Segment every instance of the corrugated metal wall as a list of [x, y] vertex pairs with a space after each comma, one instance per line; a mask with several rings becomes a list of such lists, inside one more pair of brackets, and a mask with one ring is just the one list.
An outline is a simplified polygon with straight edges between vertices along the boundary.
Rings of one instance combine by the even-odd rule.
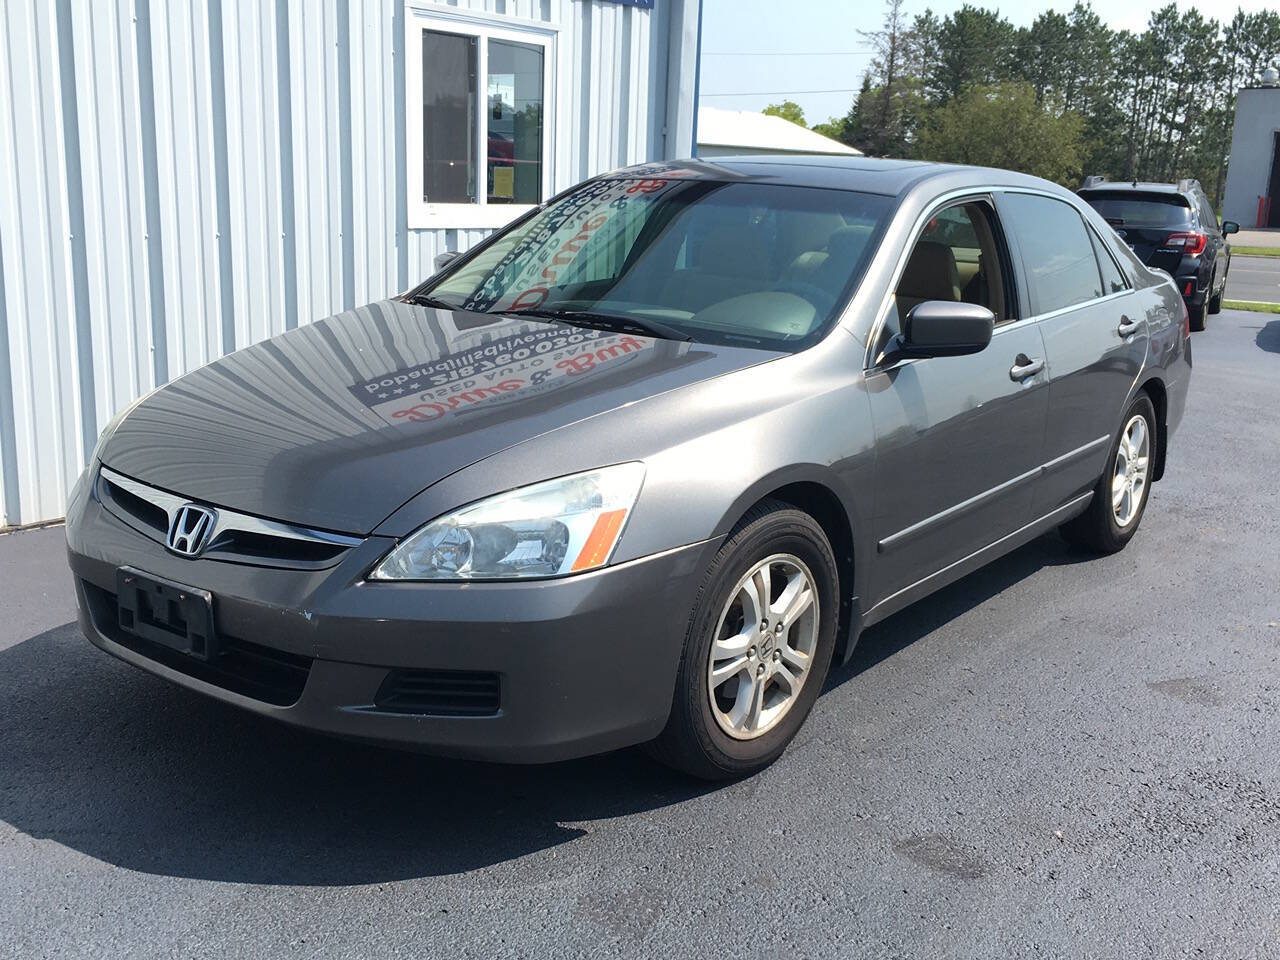
[[481, 230], [410, 231], [406, 228], [403, 71], [405, 20], [417, 11], [487, 14], [557, 25], [555, 189], [604, 169], [691, 151], [698, 0], [659, 0], [654, 11], [595, 0], [452, 0], [448, 4], [363, 0], [2, 0], [0, 48], [0, 527], [60, 518], [66, 492], [86, 461], [100, 427], [135, 397], [227, 352], [317, 318], [386, 296], [429, 274], [437, 252], [465, 249], [485, 235]]

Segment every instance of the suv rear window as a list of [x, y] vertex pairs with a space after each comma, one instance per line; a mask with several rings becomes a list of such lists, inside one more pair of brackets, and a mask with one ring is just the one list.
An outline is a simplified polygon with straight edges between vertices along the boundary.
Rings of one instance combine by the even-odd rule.
[[1098, 211], [1101, 216], [1114, 226], [1146, 226], [1168, 228], [1188, 226], [1193, 222], [1193, 213], [1186, 199], [1180, 195], [1158, 193], [1144, 194], [1131, 191], [1093, 191], [1081, 193], [1081, 197]]

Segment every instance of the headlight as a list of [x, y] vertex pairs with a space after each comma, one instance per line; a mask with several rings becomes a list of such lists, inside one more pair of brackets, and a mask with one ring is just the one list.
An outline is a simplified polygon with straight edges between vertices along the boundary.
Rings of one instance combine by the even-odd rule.
[[485, 499], [428, 523], [396, 546], [369, 575], [374, 580], [478, 580], [550, 577], [591, 570], [608, 563], [645, 477], [643, 463], [631, 462], [547, 481]]

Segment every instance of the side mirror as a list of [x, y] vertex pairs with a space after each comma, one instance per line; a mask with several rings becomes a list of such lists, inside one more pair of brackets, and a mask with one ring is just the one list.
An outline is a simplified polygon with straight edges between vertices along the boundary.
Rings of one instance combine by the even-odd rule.
[[886, 353], [895, 359], [899, 357], [918, 358], [965, 355], [980, 352], [988, 346], [992, 336], [995, 320], [993, 313], [984, 306], [962, 302], [936, 301], [924, 301], [911, 309], [904, 319], [902, 331]]
[[447, 251], [437, 255], [434, 259], [434, 265], [436, 272], [443, 270], [447, 265], [457, 258], [460, 254], [455, 251]]
[[1223, 236], [1238, 233], [1240, 229], [1240, 225], [1236, 222], [1228, 220], [1223, 220], [1221, 230]]

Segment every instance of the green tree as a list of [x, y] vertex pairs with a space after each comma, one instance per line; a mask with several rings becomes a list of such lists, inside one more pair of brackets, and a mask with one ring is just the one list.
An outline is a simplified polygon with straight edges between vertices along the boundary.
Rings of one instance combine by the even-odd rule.
[[783, 102], [766, 106], [762, 112], [767, 115], [777, 116], [803, 127], [807, 127], [802, 108], [792, 100], [784, 100]]
[[924, 91], [933, 103], [941, 104], [960, 96], [972, 87], [995, 85], [1015, 76], [1017, 71], [1017, 32], [1013, 25], [997, 12], [966, 4], [940, 22], [936, 36], [931, 39], [934, 46], [932, 58], [925, 68]]
[[844, 142], [845, 132], [844, 122], [843, 118], [830, 117], [827, 121], [816, 124], [810, 129], [821, 135], [837, 141]]
[[881, 30], [862, 32], [861, 36], [871, 44], [875, 52], [871, 65], [863, 76], [861, 88], [842, 124], [842, 141], [872, 155], [903, 156], [909, 153], [924, 105], [920, 75], [920, 39], [913, 26], [908, 23], [902, 10], [903, 0], [887, 0]]
[[998, 167], [1020, 171], [1072, 186], [1078, 184], [1085, 155], [1084, 119], [1074, 112], [1055, 113], [1038, 103], [1035, 90], [1029, 83], [1011, 83], [974, 87], [934, 110], [929, 123], [920, 133], [917, 153], [923, 159]]
[[1067, 15], [1050, 10], [1039, 15], [1029, 28], [1019, 31], [1016, 42], [1015, 74], [1033, 85], [1040, 101], [1060, 110], [1073, 110], [1088, 115], [1105, 99], [1114, 69], [1112, 47], [1116, 36], [1087, 4], [1077, 2]]
[[[873, 88], [870, 73], [864, 72], [859, 93], [855, 97], [847, 114], [841, 118], [832, 118], [828, 123], [814, 128], [825, 135], [833, 136], [842, 142], [868, 153], [868, 135], [867, 110], [872, 101]], [[818, 127], [830, 128], [835, 133], [828, 133]]]
[[[1280, 11], [1237, 12], [1226, 22], [1210, 18], [1195, 8], [1181, 10], [1173, 2], [1152, 13], [1144, 31], [1111, 31], [1086, 0], [1078, 0], [1066, 11], [1045, 10], [1027, 28], [1015, 28], [997, 12], [968, 3], [943, 19], [927, 9], [907, 23], [900, 0], [887, 0], [881, 29], [863, 34], [875, 54], [846, 115], [818, 126], [821, 131], [874, 155], [915, 155], [938, 146], [942, 131], [954, 132], [948, 146], [957, 144], [960, 131], [948, 127], [954, 112], [942, 112], [956, 100], [966, 100], [966, 109], [979, 110], [974, 92], [1003, 103], [1010, 95], [1004, 84], [1022, 82], [1031, 90], [1041, 115], [1066, 121], [1062, 128], [1081, 125], [1082, 173], [1170, 181], [1193, 175], [1220, 204], [1239, 88], [1257, 83], [1264, 68], [1280, 60]], [[996, 143], [984, 152], [998, 153]]]

